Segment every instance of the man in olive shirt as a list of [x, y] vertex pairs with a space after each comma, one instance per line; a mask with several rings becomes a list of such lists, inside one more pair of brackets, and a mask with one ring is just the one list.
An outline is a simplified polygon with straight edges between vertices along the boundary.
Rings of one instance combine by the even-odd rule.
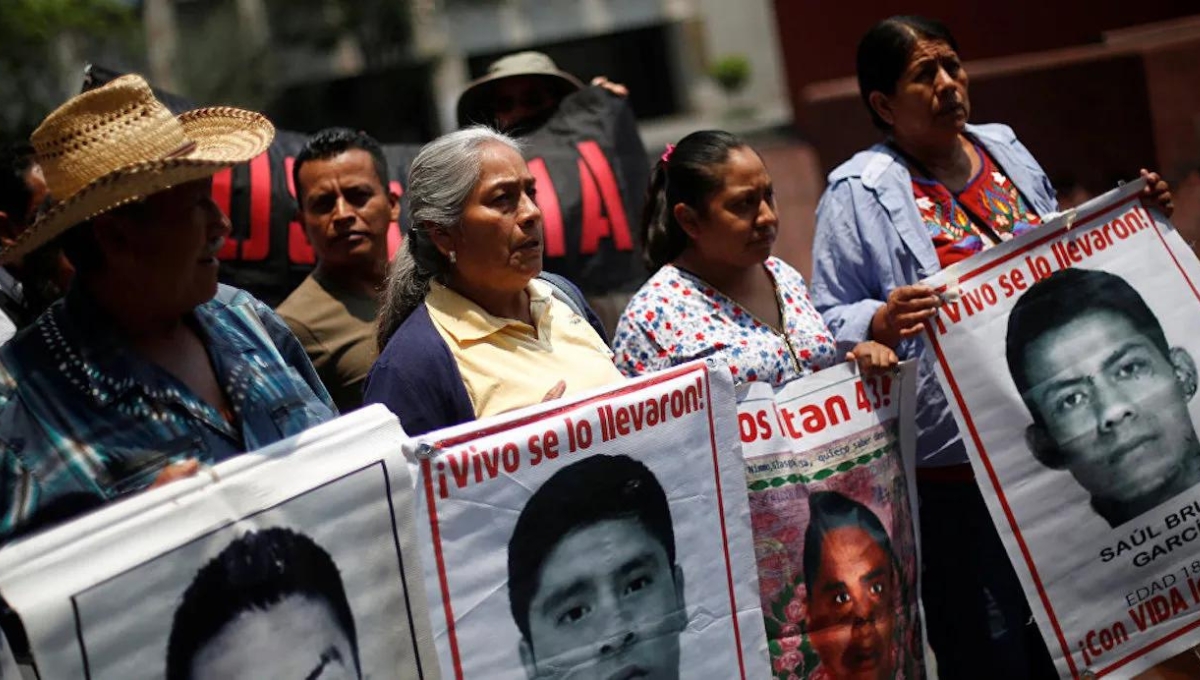
[[399, 197], [390, 191], [387, 164], [379, 143], [365, 133], [344, 128], [330, 128], [314, 134], [294, 161], [293, 174], [300, 220], [318, 261], [314, 270], [276, 310], [299, 339], [341, 413], [345, 413], [362, 405], [362, 383], [377, 355], [374, 328], [378, 307], [378, 296], [386, 274], [388, 258], [387, 235], [389, 224], [398, 219]]

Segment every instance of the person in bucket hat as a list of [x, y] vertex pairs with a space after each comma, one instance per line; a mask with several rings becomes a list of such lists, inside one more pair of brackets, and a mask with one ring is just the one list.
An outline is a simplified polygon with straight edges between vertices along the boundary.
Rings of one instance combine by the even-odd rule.
[[[583, 88], [583, 83], [573, 75], [558, 69], [553, 60], [542, 52], [525, 51], [504, 56], [490, 64], [486, 75], [470, 83], [460, 96], [457, 106], [457, 116], [460, 127], [476, 124], [486, 124], [506, 133], [521, 135], [534, 131], [552, 115], [564, 97]], [[620, 97], [627, 97], [628, 91], [624, 85], [613, 83], [603, 76], [598, 76], [590, 82]]]
[[61, 246], [77, 273], [69, 293], [0, 349], [0, 539], [62, 519], [99, 504], [195, 472], [199, 465], [213, 463], [298, 433], [336, 415], [329, 398], [298, 341], [272, 311], [249, 294], [217, 283], [218, 256], [230, 231], [229, 221], [211, 199], [211, 176], [265, 152], [274, 137], [273, 125], [260, 114], [230, 107], [202, 108], [175, 117], [155, 96], [143, 78], [132, 74], [72, 98], [47, 117], [30, 138], [50, 192], [50, 206], [16, 239], [0, 251], [0, 263], [8, 263], [51, 241]]

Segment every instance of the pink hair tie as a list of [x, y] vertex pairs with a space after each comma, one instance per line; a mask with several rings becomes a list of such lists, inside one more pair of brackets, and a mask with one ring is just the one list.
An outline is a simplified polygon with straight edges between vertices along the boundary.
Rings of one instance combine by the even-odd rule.
[[675, 145], [671, 144], [666, 144], [665, 150], [661, 157], [661, 163], [668, 164], [673, 153], [675, 149]]

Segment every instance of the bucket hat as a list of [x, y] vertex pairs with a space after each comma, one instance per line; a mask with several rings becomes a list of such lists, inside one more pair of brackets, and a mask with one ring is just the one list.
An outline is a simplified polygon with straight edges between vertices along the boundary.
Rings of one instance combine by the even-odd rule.
[[457, 114], [459, 125], [463, 126], [473, 123], [486, 123], [491, 116], [488, 108], [489, 90], [494, 83], [504, 79], [523, 76], [545, 77], [562, 96], [584, 88], [583, 83], [574, 76], [558, 69], [554, 61], [544, 53], [533, 51], [524, 51], [505, 56], [493, 62], [489, 66], [486, 75], [470, 83], [460, 96], [457, 105]]
[[274, 127], [262, 114], [231, 107], [200, 108], [175, 116], [155, 97], [149, 85], [141, 76], [128, 75], [72, 98], [49, 115], [33, 133], [31, 140], [53, 203], [10, 247], [0, 251], [0, 262], [10, 262], [25, 255], [78, 223], [180, 184], [212, 176], [216, 172], [254, 158], [266, 150], [274, 137]]

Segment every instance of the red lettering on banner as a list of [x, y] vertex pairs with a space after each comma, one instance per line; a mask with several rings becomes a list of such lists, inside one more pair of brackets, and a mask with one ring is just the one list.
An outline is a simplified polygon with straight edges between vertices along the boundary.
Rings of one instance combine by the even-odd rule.
[[543, 221], [544, 254], [548, 257], [561, 257], [566, 254], [565, 239], [561, 207], [556, 191], [545, 164], [544, 159], [536, 158], [529, 161], [527, 166], [535, 179], [535, 185], [537, 189], [536, 201], [542, 213]]
[[589, 255], [597, 252], [601, 238], [611, 237], [617, 249], [623, 251], [632, 250], [633, 245], [628, 223], [617, 183], [612, 168], [599, 145], [594, 140], [577, 143], [577, 148], [582, 157], [579, 165], [583, 211], [582, 234], [580, 248], [581, 254]]
[[[315, 263], [315, 254], [300, 222], [294, 220], [288, 223], [288, 255], [290, 263], [306, 265]], [[293, 170], [295, 158], [288, 155], [284, 160], [284, 171], [286, 175], [287, 187], [292, 198], [296, 199], [296, 190], [294, 184]]]
[[[230, 217], [232, 189], [232, 168], [227, 168], [216, 173], [212, 180], [212, 200], [226, 217]], [[218, 253], [218, 260], [228, 260], [236, 258], [238, 244], [234, 239], [228, 238]]]
[[[401, 245], [402, 244], [403, 236], [400, 226], [398, 222], [390, 222], [388, 229], [388, 238], [387, 243], [389, 260], [393, 258]], [[403, 194], [403, 189], [399, 181], [395, 180], [391, 180], [389, 184], [389, 189], [390, 193], [395, 194], [398, 200]]]
[[257, 261], [266, 259], [270, 248], [271, 176], [269, 154], [265, 152], [250, 161], [249, 167], [250, 181], [250, 229], [249, 238], [241, 243], [239, 261]]

